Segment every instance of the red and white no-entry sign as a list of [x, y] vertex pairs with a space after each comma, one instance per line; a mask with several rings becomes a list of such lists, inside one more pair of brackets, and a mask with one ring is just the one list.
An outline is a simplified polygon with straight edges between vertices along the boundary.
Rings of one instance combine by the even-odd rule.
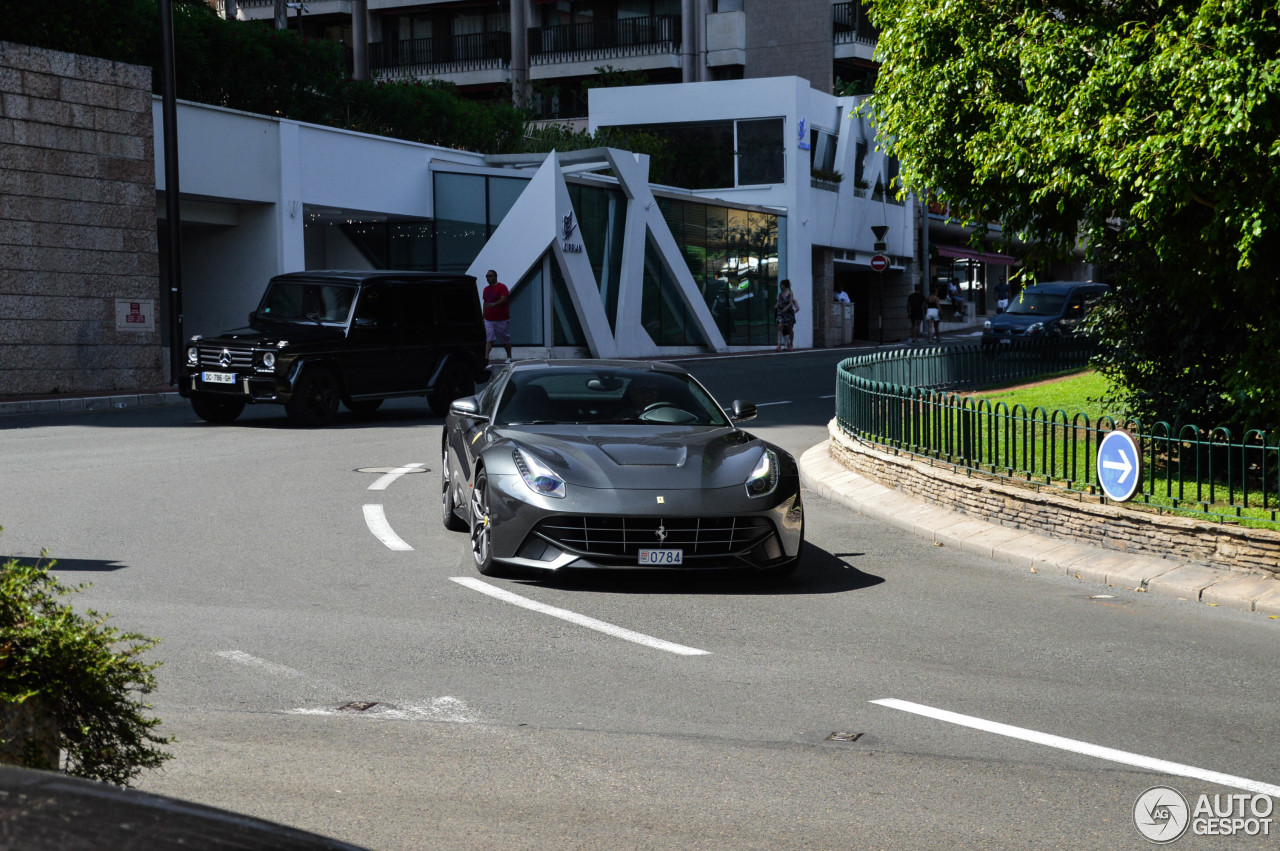
[[889, 260], [885, 255], [877, 254], [871, 258], [870, 265], [873, 271], [882, 272], [889, 267]]

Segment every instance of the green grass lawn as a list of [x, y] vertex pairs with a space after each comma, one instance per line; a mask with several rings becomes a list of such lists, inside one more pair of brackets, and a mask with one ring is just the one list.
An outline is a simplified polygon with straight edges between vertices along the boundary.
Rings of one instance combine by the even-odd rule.
[[1022, 404], [1030, 413], [1036, 406], [1051, 411], [1061, 410], [1070, 417], [1083, 412], [1095, 423], [1100, 416], [1111, 416], [1120, 425], [1123, 421], [1123, 411], [1104, 406], [1100, 400], [1105, 397], [1111, 388], [1110, 382], [1094, 370], [1085, 370], [1047, 379], [1030, 384], [1021, 384], [1003, 388], [993, 388], [969, 395], [976, 399], [985, 399], [992, 405], [1002, 402], [1012, 410], [1015, 405]]
[[[1126, 422], [1123, 410], [1104, 405], [1102, 401], [1111, 391], [1111, 384], [1094, 370], [1085, 370], [1047, 378], [1036, 382], [989, 389], [967, 396], [976, 400], [984, 400], [993, 407], [1003, 402], [1012, 416], [1015, 405], [1025, 406], [1025, 416], [1033, 420], [1062, 422], [1063, 417], [1053, 418], [1053, 412], [1060, 411], [1066, 415], [1066, 422], [1075, 422], [1075, 414], [1084, 414], [1095, 428], [1100, 417], [1109, 416], [1122, 428]], [[1137, 500], [1178, 513], [1212, 516], [1250, 526], [1276, 529], [1274, 488], [1266, 498], [1255, 491], [1237, 499], [1234, 505], [1221, 502], [1222, 481], [1215, 480], [1219, 493], [1210, 500], [1208, 482], [1193, 478], [1175, 492], [1173, 482], [1161, 482], [1157, 475]], [[1050, 439], [1055, 451], [1046, 456], [1042, 448], [1011, 452], [999, 445], [990, 461], [997, 468], [1002, 464], [1019, 467], [1050, 483], [1059, 478], [1058, 470], [1084, 470], [1086, 454], [1096, 453], [1096, 445], [1091, 442], [1082, 444], [1070, 439], [1071, 428], [1064, 425], [1050, 426], [1045, 422], [1043, 439]], [[1095, 483], [1096, 471], [1090, 470], [1087, 483]], [[999, 427], [993, 419], [990, 427]]]

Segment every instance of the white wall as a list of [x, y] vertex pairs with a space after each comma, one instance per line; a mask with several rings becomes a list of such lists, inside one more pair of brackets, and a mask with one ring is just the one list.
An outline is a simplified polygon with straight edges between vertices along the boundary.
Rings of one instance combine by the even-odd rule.
[[[795, 331], [798, 346], [812, 346], [813, 311], [814, 305], [811, 246], [817, 245], [853, 251], [869, 272], [874, 238], [871, 225], [889, 225], [887, 254], [912, 259], [915, 245], [908, 208], [857, 196], [853, 182], [858, 139], [870, 141], [866, 169], [873, 174], [884, 169], [884, 154], [875, 152], [874, 130], [866, 120], [850, 116], [857, 100], [841, 98], [811, 88], [806, 80], [795, 76], [686, 84], [591, 89], [589, 94], [590, 130], [606, 126], [781, 117], [784, 123], [785, 183], [768, 186], [697, 191], [698, 196], [777, 208], [787, 215], [786, 267], [781, 276], [790, 277], [802, 308]], [[838, 134], [836, 168], [846, 176], [835, 193], [810, 186], [810, 172], [807, 130], [813, 127]], [[800, 121], [804, 119], [806, 132], [800, 136]]]
[[[184, 208], [182, 242], [182, 296], [185, 334], [211, 334], [244, 325], [270, 276], [308, 268], [304, 213], [307, 205], [425, 219], [432, 216], [430, 164], [433, 157], [480, 166], [484, 158], [476, 154], [268, 117], [181, 101], [177, 108], [179, 181]], [[164, 209], [165, 172], [161, 100], [154, 97], [157, 209], [162, 217]], [[335, 244], [329, 236], [323, 250], [329, 267], [362, 267], [367, 265], [352, 246]]]

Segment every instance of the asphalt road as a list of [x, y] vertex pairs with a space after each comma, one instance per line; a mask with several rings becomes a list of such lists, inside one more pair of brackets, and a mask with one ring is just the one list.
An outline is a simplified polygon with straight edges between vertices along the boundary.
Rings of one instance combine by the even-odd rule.
[[[1146, 848], [1134, 824], [1134, 802], [1148, 787], [1167, 784], [1187, 796], [1243, 794], [1280, 783], [1277, 620], [1018, 571], [880, 526], [810, 494], [806, 505], [809, 552], [793, 580], [775, 589], [700, 577], [578, 576], [541, 581], [482, 580], [470, 565], [465, 535], [443, 530], [437, 510], [440, 421], [415, 399], [391, 404], [379, 418], [312, 431], [289, 428], [278, 408], [251, 408], [234, 426], [207, 426], [182, 407], [0, 419], [0, 554], [29, 557], [48, 547], [65, 581], [93, 583], [77, 601], [113, 615], [114, 625], [161, 638], [158, 692], [150, 697], [177, 758], [139, 782], [145, 789], [259, 816], [373, 848]], [[798, 453], [824, 438], [833, 407], [835, 353], [799, 353], [689, 363], [722, 402], [744, 397], [762, 404], [752, 430]], [[1276, 838], [1186, 836], [1179, 848], [1272, 847]]]

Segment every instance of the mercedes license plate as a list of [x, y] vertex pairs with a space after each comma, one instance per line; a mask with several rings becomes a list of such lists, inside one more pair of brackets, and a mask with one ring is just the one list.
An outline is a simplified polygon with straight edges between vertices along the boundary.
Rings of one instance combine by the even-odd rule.
[[205, 383], [224, 384], [234, 384], [236, 380], [235, 373], [213, 372], [206, 371], [202, 373], [202, 379]]
[[682, 565], [683, 549], [639, 549], [639, 565], [662, 566]]

